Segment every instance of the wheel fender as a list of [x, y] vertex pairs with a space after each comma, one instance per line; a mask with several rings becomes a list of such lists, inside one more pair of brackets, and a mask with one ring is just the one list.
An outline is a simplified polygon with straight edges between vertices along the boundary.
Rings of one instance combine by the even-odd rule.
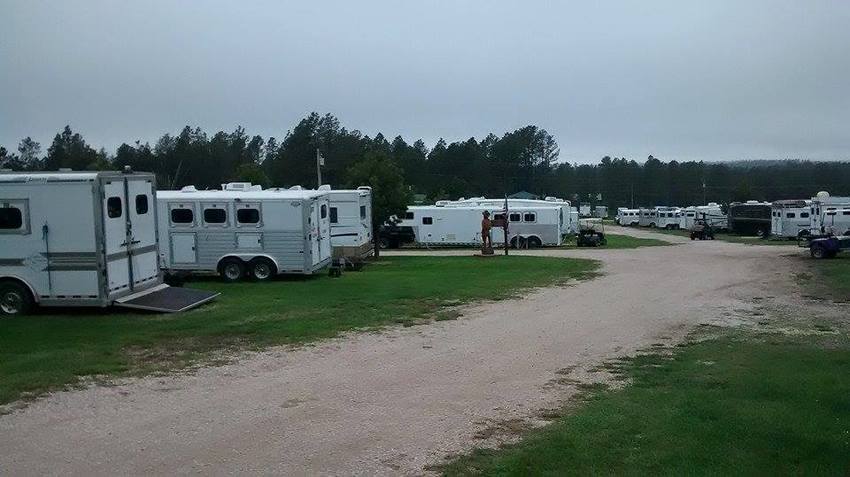
[[249, 262], [253, 259], [262, 257], [267, 259], [271, 261], [274, 265], [276, 270], [281, 270], [280, 266], [277, 260], [272, 256], [268, 254], [261, 253], [245, 254], [231, 254], [233, 253], [222, 256], [217, 263], [216, 270], [220, 271], [220, 267], [223, 260], [230, 258], [236, 258], [243, 261], [247, 267]]
[[12, 281], [17, 282], [24, 286], [28, 289], [30, 293], [34, 303], [40, 303], [40, 298], [28, 281], [16, 275], [2, 275], [0, 278], [0, 282], [5, 281]]

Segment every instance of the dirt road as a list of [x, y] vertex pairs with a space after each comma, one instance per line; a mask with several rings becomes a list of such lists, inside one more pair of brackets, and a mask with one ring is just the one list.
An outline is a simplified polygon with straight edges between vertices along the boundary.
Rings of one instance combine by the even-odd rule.
[[[383, 332], [359, 334], [292, 351], [277, 349], [249, 356], [231, 365], [202, 369], [191, 375], [145, 378], [117, 385], [55, 394], [0, 419], [0, 474], [162, 474], [255, 472], [289, 474], [415, 474], [448, 454], [469, 449], [500, 429], [513, 429], [568, 396], [572, 388], [562, 378], [581, 373], [604, 360], [659, 343], [672, 343], [698, 323], [725, 320], [752, 306], [752, 297], [776, 294], [774, 287], [784, 282], [794, 248], [750, 246], [720, 242], [692, 242], [673, 236], [662, 236], [681, 245], [630, 250], [536, 251], [536, 255], [593, 257], [603, 261], [605, 276], [570, 287], [544, 289], [522, 299], [470, 306], [459, 320]], [[627, 231], [635, 235], [650, 236], [649, 232]]]

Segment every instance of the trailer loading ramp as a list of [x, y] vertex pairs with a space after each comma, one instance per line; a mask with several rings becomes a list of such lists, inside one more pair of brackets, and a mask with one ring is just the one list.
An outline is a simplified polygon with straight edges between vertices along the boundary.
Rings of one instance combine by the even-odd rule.
[[180, 312], [193, 308], [210, 301], [221, 293], [202, 290], [169, 286], [164, 283], [148, 290], [123, 297], [115, 301], [116, 306], [154, 311], [171, 313]]

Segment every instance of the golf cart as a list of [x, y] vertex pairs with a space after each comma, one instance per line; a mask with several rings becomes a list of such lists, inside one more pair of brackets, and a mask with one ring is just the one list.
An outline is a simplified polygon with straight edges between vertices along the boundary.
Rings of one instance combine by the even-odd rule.
[[577, 247], [594, 247], [606, 245], [607, 241], [604, 234], [604, 227], [601, 221], [585, 221], [581, 223], [576, 238], [576, 243]]
[[700, 240], [714, 240], [714, 229], [706, 219], [702, 218], [703, 219], [696, 219], [693, 225], [690, 230], [690, 239], [693, 240], [699, 239]]

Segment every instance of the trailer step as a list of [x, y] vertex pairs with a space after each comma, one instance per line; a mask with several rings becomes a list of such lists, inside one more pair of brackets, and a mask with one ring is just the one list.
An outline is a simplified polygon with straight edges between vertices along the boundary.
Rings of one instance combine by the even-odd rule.
[[121, 298], [115, 301], [115, 306], [170, 313], [181, 312], [199, 306], [216, 298], [221, 293], [180, 287], [172, 287], [163, 284], [148, 290]]

